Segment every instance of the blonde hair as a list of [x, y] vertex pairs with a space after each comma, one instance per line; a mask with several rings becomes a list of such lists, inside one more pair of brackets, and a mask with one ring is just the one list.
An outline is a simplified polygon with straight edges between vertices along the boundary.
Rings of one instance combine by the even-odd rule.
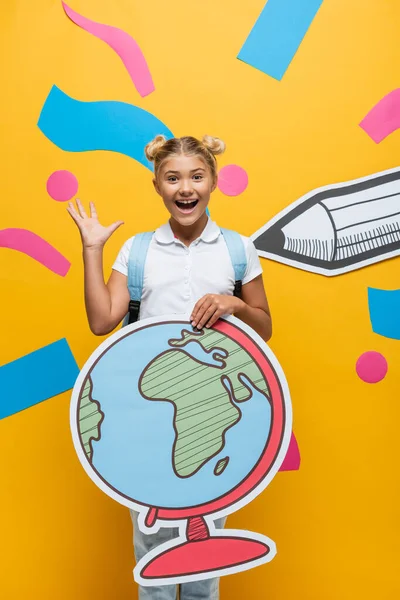
[[217, 164], [215, 156], [223, 153], [225, 149], [225, 143], [218, 138], [206, 135], [204, 135], [201, 141], [191, 136], [186, 136], [179, 138], [174, 138], [167, 140], [165, 136], [161, 135], [157, 135], [153, 140], [146, 145], [145, 150], [145, 154], [148, 160], [154, 163], [154, 171], [156, 179], [163, 162], [171, 157], [180, 155], [191, 156], [197, 156], [203, 160], [210, 169], [213, 179], [216, 180], [217, 176]]

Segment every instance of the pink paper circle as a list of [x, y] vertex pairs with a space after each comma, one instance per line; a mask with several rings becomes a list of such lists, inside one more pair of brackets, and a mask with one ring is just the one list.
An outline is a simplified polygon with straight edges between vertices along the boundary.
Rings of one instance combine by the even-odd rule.
[[232, 164], [232, 165], [223, 166], [219, 172], [218, 181], [218, 187], [221, 192], [229, 196], [236, 196], [242, 193], [247, 188], [248, 182], [248, 176], [246, 171], [240, 166]]
[[356, 371], [361, 380], [367, 383], [376, 383], [384, 379], [388, 370], [388, 365], [384, 356], [378, 352], [372, 351], [367, 351], [358, 358], [356, 365]]
[[75, 176], [70, 172], [66, 170], [60, 170], [52, 173], [46, 183], [47, 191], [51, 198], [57, 201], [64, 202], [69, 200], [74, 196], [75, 196], [78, 190], [78, 182]]

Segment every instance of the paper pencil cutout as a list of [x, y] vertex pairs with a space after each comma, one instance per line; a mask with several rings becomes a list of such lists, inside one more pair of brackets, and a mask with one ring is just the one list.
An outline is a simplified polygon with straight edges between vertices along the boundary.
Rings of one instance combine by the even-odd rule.
[[351, 181], [323, 187], [312, 191], [287, 207], [251, 236], [260, 256], [311, 272], [328, 276], [339, 275], [400, 255], [400, 167]]

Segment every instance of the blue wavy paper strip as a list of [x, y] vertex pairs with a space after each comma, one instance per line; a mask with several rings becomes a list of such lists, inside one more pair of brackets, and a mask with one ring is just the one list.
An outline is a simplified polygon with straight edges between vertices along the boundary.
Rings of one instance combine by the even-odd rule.
[[269, 0], [265, 6], [238, 55], [240, 60], [276, 79], [281, 80], [290, 64], [323, 1], [324, 0]]
[[385, 290], [372, 288], [368, 288], [368, 298], [370, 318], [373, 331], [382, 336], [393, 339], [400, 340], [400, 290]]
[[4, 418], [37, 404], [45, 400], [71, 389], [74, 385], [79, 372], [78, 366], [66, 340], [62, 339], [0, 367], [0, 388], [1, 392], [0, 409], [0, 419]]
[[43, 106], [38, 123], [38, 127], [46, 137], [62, 150], [73, 152], [82, 152], [100, 150], [117, 152], [129, 156], [151, 170], [153, 165], [146, 159], [144, 152], [145, 145], [160, 133], [168, 138], [174, 137], [172, 133], [159, 119], [149, 112], [130, 104], [117, 101], [105, 101], [83, 102], [70, 97], [57, 87], [53, 86]]

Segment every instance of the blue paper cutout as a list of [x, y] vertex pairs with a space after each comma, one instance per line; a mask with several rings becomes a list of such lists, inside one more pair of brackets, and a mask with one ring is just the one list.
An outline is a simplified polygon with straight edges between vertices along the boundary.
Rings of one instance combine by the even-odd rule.
[[0, 412], [0, 419], [21, 411], [72, 388], [79, 373], [79, 369], [66, 339], [62, 339], [0, 367], [0, 387], [1, 391]]
[[323, 1], [324, 0], [268, 0], [268, 1], [239, 53], [238, 58], [253, 67], [276, 79], [281, 80], [301, 43]]
[[400, 340], [400, 290], [385, 290], [368, 288], [368, 293], [369, 311], [373, 332], [382, 336], [393, 339]]
[[63, 151], [80, 152], [99, 150], [112, 151], [127, 155], [152, 170], [152, 164], [146, 158], [144, 152], [145, 145], [160, 133], [168, 138], [174, 137], [172, 133], [157, 117], [142, 109], [129, 104], [117, 101], [107, 101], [83, 102], [70, 97], [57, 87], [53, 86], [46, 100], [39, 117], [38, 126], [44, 135]]

